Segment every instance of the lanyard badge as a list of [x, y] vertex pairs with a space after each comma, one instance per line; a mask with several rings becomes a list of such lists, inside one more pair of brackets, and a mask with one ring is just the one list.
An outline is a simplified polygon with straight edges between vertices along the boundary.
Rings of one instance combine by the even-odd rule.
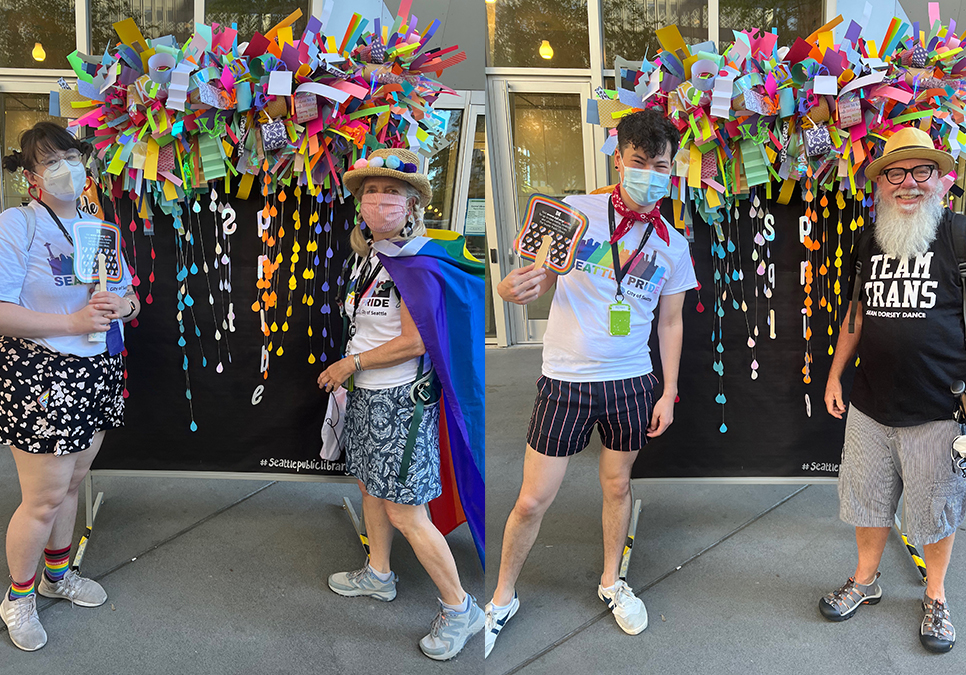
[[[624, 296], [621, 283], [623, 279], [644, 247], [654, 229], [654, 223], [649, 223], [637, 249], [624, 266], [620, 265], [620, 257], [616, 243], [611, 244], [614, 274], [617, 285], [614, 304], [608, 306], [608, 324], [609, 334], [616, 337], [629, 336], [631, 325], [631, 306], [623, 302]], [[608, 205], [609, 228], [612, 239], [615, 232], [615, 218], [613, 202], [609, 200]]]
[[609, 334], [612, 336], [626, 336], [630, 335], [630, 329], [631, 309], [629, 305], [619, 301], [617, 303], [609, 305]]

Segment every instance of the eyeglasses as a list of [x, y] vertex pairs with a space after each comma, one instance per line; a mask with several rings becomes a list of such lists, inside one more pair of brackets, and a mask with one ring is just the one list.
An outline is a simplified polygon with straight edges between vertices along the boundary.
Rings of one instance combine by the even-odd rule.
[[59, 156], [49, 156], [43, 159], [39, 162], [39, 166], [44, 168], [47, 171], [52, 171], [60, 167], [61, 162], [65, 161], [70, 164], [79, 164], [82, 160], [82, 156], [79, 151], [72, 149]]
[[914, 179], [918, 183], [922, 183], [928, 181], [934, 172], [938, 171], [938, 167], [934, 165], [920, 165], [915, 167], [907, 169], [903, 168], [890, 168], [884, 171], [883, 174], [891, 185], [901, 185], [905, 180], [907, 175], [911, 173]]

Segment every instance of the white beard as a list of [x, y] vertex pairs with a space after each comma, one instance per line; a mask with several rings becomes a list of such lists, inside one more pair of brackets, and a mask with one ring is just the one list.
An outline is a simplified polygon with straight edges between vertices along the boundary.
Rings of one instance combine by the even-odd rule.
[[[889, 197], [884, 197], [881, 192], [877, 192], [875, 197], [876, 211], [874, 234], [876, 241], [886, 254], [895, 258], [911, 258], [927, 252], [930, 245], [935, 239], [943, 211], [942, 201], [938, 192], [931, 194], [921, 189], [907, 190], [903, 189]], [[910, 212], [898, 207], [895, 201], [895, 194], [905, 195], [918, 194], [926, 195], [915, 211]]]

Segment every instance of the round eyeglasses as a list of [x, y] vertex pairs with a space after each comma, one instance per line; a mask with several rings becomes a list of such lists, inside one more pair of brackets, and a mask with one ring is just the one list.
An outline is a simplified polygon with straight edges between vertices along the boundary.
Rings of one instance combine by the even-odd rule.
[[938, 168], [936, 165], [921, 165], [910, 168], [890, 168], [884, 171], [883, 174], [891, 185], [901, 185], [905, 180], [907, 175], [911, 173], [914, 179], [918, 183], [922, 183], [927, 181]]

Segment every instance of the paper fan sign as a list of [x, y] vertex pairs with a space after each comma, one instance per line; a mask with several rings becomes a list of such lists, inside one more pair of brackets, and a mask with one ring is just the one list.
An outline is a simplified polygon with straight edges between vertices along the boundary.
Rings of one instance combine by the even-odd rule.
[[522, 257], [534, 261], [537, 267], [545, 266], [558, 274], [567, 274], [574, 266], [577, 249], [588, 224], [587, 217], [579, 211], [559, 200], [544, 195], [534, 194], [529, 201], [523, 227], [515, 242], [515, 248]]
[[84, 283], [98, 283], [98, 254], [103, 253], [106, 260], [107, 281], [116, 283], [121, 281], [123, 276], [123, 259], [121, 255], [121, 236], [119, 228], [113, 224], [95, 220], [83, 220], [73, 224], [74, 254], [74, 275]]

